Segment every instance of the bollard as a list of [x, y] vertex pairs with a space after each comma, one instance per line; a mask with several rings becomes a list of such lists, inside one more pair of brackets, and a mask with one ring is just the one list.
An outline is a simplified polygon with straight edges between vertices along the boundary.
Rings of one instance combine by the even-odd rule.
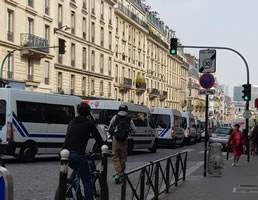
[[0, 200], [13, 200], [13, 181], [12, 176], [11, 176], [6, 168], [0, 167]]
[[67, 179], [68, 169], [68, 165], [70, 153], [68, 150], [64, 149], [63, 149], [60, 154], [61, 156], [61, 165], [59, 181], [59, 200], [65, 200], [66, 196], [66, 191]]
[[208, 173], [211, 175], [217, 176], [221, 176], [222, 175], [223, 163], [223, 158], [221, 148], [221, 144], [219, 143], [214, 143], [210, 145], [210, 147], [208, 155]]
[[108, 158], [108, 147], [107, 145], [103, 145], [101, 148], [102, 154], [102, 160], [101, 177], [101, 200], [107, 200], [109, 199], [107, 189], [107, 166], [108, 162], [107, 164]]

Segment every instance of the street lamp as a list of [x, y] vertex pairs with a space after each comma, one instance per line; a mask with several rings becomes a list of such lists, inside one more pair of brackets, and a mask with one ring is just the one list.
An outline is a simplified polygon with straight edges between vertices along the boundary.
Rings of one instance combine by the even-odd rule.
[[63, 26], [56, 28], [54, 28], [54, 34], [59, 30], [63, 29], [63, 27], [65, 31], [70, 30], [68, 29], [72, 29], [66, 25], [63, 25]]

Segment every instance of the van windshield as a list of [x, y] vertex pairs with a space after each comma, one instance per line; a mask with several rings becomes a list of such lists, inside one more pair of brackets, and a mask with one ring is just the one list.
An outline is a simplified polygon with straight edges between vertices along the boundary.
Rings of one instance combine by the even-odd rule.
[[0, 126], [4, 126], [6, 122], [6, 101], [2, 100], [0, 100]]
[[170, 126], [170, 117], [169, 115], [153, 114], [152, 115], [154, 119], [154, 121], [157, 125], [158, 126], [159, 126], [164, 129], [166, 128], [170, 128], [171, 124]]
[[116, 110], [112, 110], [96, 109], [91, 109], [91, 111], [95, 119], [97, 119], [99, 124], [103, 124], [108, 126], [110, 123], [110, 122], [114, 115], [115, 115], [119, 112]]

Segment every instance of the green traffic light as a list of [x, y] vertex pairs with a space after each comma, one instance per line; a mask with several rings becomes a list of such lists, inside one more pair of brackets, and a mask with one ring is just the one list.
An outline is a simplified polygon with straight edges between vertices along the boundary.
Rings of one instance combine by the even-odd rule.
[[244, 98], [247, 102], [248, 98], [247, 95], [246, 97], [245, 95]]
[[176, 53], [175, 49], [172, 49], [171, 52], [171, 54], [175, 54]]

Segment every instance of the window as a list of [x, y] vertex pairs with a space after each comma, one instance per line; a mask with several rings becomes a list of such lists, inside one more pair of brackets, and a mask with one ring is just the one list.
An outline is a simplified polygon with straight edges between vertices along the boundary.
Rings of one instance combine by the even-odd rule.
[[192, 96], [192, 91], [193, 90], [189, 89], [189, 96]]
[[86, 49], [84, 46], [83, 51], [83, 65], [82, 67], [85, 71], [86, 69]]
[[102, 124], [109, 125], [111, 120], [112, 119], [114, 115], [116, 115], [118, 111], [116, 110], [111, 110], [95, 109], [91, 109], [91, 111], [95, 119], [98, 119], [99, 123]]
[[86, 94], [86, 77], [83, 77], [82, 80], [82, 95], [85, 96]]
[[7, 24], [8, 22], [7, 27], [7, 40], [9, 41], [13, 41], [13, 28], [14, 30], [13, 23], [14, 25], [13, 21], [14, 23], [13, 19], [14, 21], [13, 15], [14, 17], [13, 11], [9, 10], [8, 11], [8, 20]]
[[100, 96], [104, 96], [104, 85], [103, 81], [100, 81]]
[[33, 34], [34, 24], [34, 23], [33, 19], [29, 18], [28, 19], [28, 32], [29, 34]]
[[4, 126], [6, 122], [6, 101], [2, 100], [0, 100], [0, 126]]
[[27, 79], [28, 81], [32, 81], [33, 79], [33, 62], [32, 58], [28, 58], [28, 64]]
[[116, 44], [116, 58], [118, 58], [118, 44]]
[[83, 8], [86, 9], [87, 8], [87, 4], [86, 0], [83, 0]]
[[61, 92], [62, 90], [62, 81], [63, 83], [62, 78], [62, 72], [58, 72], [58, 92]]
[[71, 75], [71, 86], [70, 84], [71, 89], [70, 93], [73, 94], [75, 93], [75, 75]]
[[45, 84], [49, 84], [49, 61], [45, 61], [44, 72], [44, 74]]
[[83, 17], [82, 27], [83, 33], [83, 39], [86, 39], [86, 19], [87, 18]]
[[[9, 57], [8, 55], [7, 62], [7, 77], [11, 79], [13, 78], [13, 57], [12, 53]], [[8, 52], [9, 54], [9, 51]]]
[[118, 73], [119, 75], [118, 70], [118, 65], [116, 63], [115, 72], [115, 81], [118, 82]]
[[113, 32], [109, 31], [109, 49], [111, 52], [112, 48], [112, 33]]
[[104, 19], [104, 1], [102, 0], [101, 3], [101, 10], [100, 8], [101, 12], [101, 19]]
[[45, 25], [45, 36], [46, 44], [47, 44], [51, 43], [49, 41], [50, 30], [49, 32], [50, 29], [48, 25]]
[[116, 18], [116, 32], [118, 35], [119, 29], [118, 30], [119, 25], [119, 21], [117, 16]]
[[94, 95], [95, 93], [95, 83], [93, 78], [91, 81], [91, 95]]
[[19, 122], [36, 123], [60, 124], [68, 124], [75, 116], [75, 111], [73, 106], [61, 105], [49, 104], [41, 103], [29, 102], [21, 101], [17, 101], [17, 118]]
[[171, 126], [170, 121], [170, 117], [169, 115], [153, 114], [152, 113], [153, 118], [157, 125], [158, 126], [159, 126], [164, 129], [169, 129]]
[[33, 9], [33, 0], [28, 0], [28, 6], [32, 7]]
[[105, 28], [101, 27], [100, 36], [100, 42], [101, 40], [100, 44], [103, 48], [104, 46], [104, 29]]
[[104, 71], [104, 54], [101, 54], [100, 57], [100, 73], [102, 73], [103, 75]]
[[59, 4], [58, 7], [58, 27], [61, 27], [62, 26], [63, 18], [63, 8], [61, 4]]
[[95, 53], [96, 52], [92, 51], [91, 58], [91, 71], [94, 72], [95, 70]]
[[75, 67], [75, 44], [72, 43], [71, 46], [71, 66]]
[[137, 112], [129, 111], [128, 113], [133, 121], [136, 127], [143, 126], [143, 127], [147, 127], [147, 114], [145, 113]]
[[111, 57], [109, 57], [108, 66], [108, 73], [110, 77], [112, 74], [112, 62]]
[[48, 15], [49, 15], [49, 0], [45, 0], [45, 14]]
[[74, 34], [75, 34], [75, 12], [72, 11], [71, 14], [71, 33]]
[[91, 0], [92, 12], [92, 14], [95, 14], [95, 0]]
[[91, 27], [91, 38], [92, 36], [91, 42], [94, 43], [95, 41], [95, 24], [96, 23], [92, 22]]
[[109, 24], [112, 25], [112, 7], [109, 7]]
[[112, 89], [111, 82], [109, 82], [108, 89], [108, 96], [111, 97], [112, 95]]

